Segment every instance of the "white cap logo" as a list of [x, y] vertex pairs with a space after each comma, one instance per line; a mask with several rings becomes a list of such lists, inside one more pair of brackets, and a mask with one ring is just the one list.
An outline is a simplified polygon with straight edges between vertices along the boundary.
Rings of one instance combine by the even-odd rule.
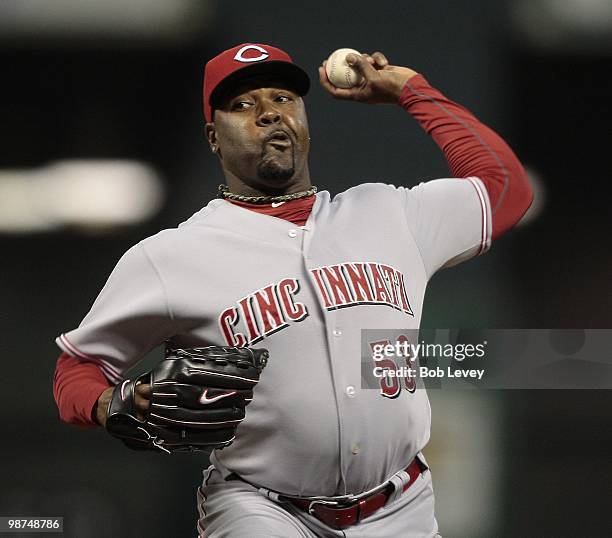
[[[261, 61], [267, 59], [269, 56], [268, 52], [263, 48], [259, 46], [255, 45], [246, 45], [239, 50], [234, 57], [233, 59], [244, 63]], [[246, 58], [242, 55], [249, 50], [255, 50], [261, 53], [259, 56]]]

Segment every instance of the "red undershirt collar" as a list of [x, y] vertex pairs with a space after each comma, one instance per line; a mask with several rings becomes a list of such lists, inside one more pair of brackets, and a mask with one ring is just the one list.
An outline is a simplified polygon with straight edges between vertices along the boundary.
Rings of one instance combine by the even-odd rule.
[[255, 204], [227, 199], [226, 201], [238, 206], [263, 214], [287, 220], [292, 223], [299, 226], [304, 226], [310, 214], [315, 201], [315, 194], [307, 197], [296, 200], [267, 204]]

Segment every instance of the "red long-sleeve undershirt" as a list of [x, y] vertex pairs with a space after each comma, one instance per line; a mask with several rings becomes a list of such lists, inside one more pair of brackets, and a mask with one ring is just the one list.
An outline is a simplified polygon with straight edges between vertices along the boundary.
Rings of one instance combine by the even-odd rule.
[[112, 386], [98, 366], [90, 362], [86, 362], [62, 352], [57, 361], [54, 377], [53, 389], [54, 397], [58, 407], [61, 420], [77, 426], [88, 427], [94, 426], [95, 422], [92, 415], [95, 404], [103, 391]]
[[[481, 123], [465, 108], [447, 98], [432, 86], [419, 74], [407, 81], [400, 98], [400, 106], [413, 116], [425, 131], [429, 134], [444, 153], [453, 176], [459, 178], [476, 176], [482, 180], [488, 192], [492, 214], [492, 239], [496, 238], [509, 229], [522, 217], [532, 201], [532, 192], [522, 165], [504, 140], [492, 130]], [[111, 385], [99, 368], [95, 365], [62, 353], [57, 361], [54, 379], [54, 395], [62, 421], [79, 426], [90, 427], [96, 424], [91, 414], [101, 393]], [[304, 225], [314, 202], [314, 197], [285, 203], [277, 208], [242, 203], [238, 205], [291, 221], [297, 225]]]
[[483, 124], [470, 112], [462, 106], [450, 100], [435, 88], [431, 87], [423, 76], [417, 75], [407, 81], [400, 98], [400, 105], [416, 119], [421, 126], [433, 139], [443, 152], [453, 176], [459, 178], [475, 176], [481, 179], [488, 192], [492, 214], [492, 240], [496, 239], [519, 221], [532, 202], [532, 190], [522, 165], [505, 141], [491, 129]]

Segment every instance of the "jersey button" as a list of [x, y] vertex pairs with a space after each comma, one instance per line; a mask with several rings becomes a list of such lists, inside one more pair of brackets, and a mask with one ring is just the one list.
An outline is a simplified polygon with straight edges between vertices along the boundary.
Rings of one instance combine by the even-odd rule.
[[352, 455], [353, 454], [355, 455], [359, 454], [361, 450], [359, 445], [357, 444], [353, 444], [351, 448]]
[[338, 329], [334, 329], [333, 331], [333, 335], [336, 337], [338, 337], [342, 335], [342, 331]]
[[352, 398], [355, 397], [355, 387], [353, 386], [347, 386], [346, 389], [346, 393], [348, 396]]
[[296, 230], [292, 229], [288, 231], [288, 236], [292, 238], [294, 238], [298, 235], [297, 234]]

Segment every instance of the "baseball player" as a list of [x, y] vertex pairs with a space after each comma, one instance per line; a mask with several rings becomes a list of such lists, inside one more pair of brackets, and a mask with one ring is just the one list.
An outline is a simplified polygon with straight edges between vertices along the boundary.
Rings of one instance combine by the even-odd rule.
[[[437, 270], [486, 252], [492, 241], [513, 226], [529, 207], [532, 195], [523, 168], [506, 143], [465, 109], [431, 86], [423, 76], [406, 67], [391, 65], [382, 53], [348, 55], [347, 62], [363, 76], [360, 85], [342, 90], [329, 83], [323, 66], [319, 66], [319, 83], [332, 97], [370, 104], [391, 104], [414, 118], [444, 152], [453, 177], [428, 181], [409, 189], [375, 182], [358, 185], [332, 198], [312, 185], [308, 164], [310, 142], [304, 98], [309, 88], [309, 77], [283, 50], [264, 44], [245, 43], [227, 50], [207, 62], [204, 75], [204, 109], [208, 144], [219, 160], [226, 182], [217, 197], [180, 225], [143, 240], [124, 254], [80, 326], [57, 337], [62, 353], [57, 364], [54, 392], [63, 421], [86, 426], [105, 425], [112, 399], [133, 400], [142, 429], [163, 408], [172, 410], [181, 406], [156, 403], [151, 381], [125, 385], [124, 373], [146, 353], [164, 342], [176, 349], [211, 345], [269, 350], [265, 371], [253, 374], [246, 412], [218, 423], [181, 419], [178, 438], [189, 437], [188, 424], [202, 426], [200, 441], [233, 424], [229, 440], [213, 450], [197, 496], [199, 537], [437, 537], [431, 474], [421, 452], [430, 437], [430, 409], [426, 392], [407, 385], [392, 393], [360, 388], [361, 329], [418, 329], [427, 282]], [[235, 396], [229, 375], [226, 387], [197, 389], [189, 413]], [[170, 441], [152, 436], [157, 449]]]

